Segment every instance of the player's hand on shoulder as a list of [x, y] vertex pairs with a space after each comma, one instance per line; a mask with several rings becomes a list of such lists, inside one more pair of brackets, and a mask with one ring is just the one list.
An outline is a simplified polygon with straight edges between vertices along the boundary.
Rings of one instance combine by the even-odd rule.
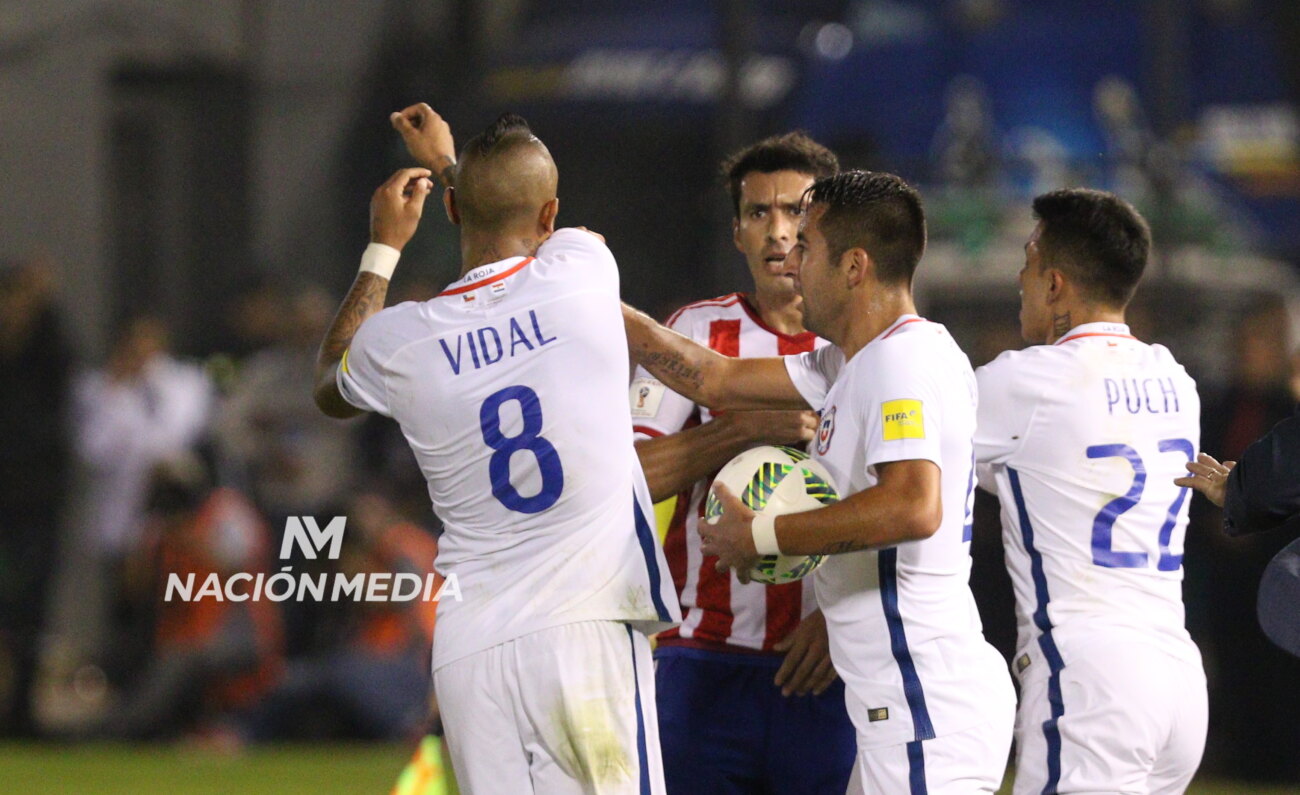
[[584, 226], [571, 227], [571, 228], [584, 232], [596, 238], [602, 243], [606, 243], [606, 238], [601, 234], [592, 230], [591, 230]]
[[794, 630], [774, 646], [774, 651], [785, 652], [785, 657], [775, 676], [774, 683], [781, 688], [783, 696], [800, 695], [821, 695], [835, 680], [837, 676], [830, 656], [828, 633], [824, 616], [820, 610], [815, 610], [802, 620]]
[[409, 153], [419, 164], [435, 172], [449, 188], [447, 170], [455, 165], [455, 153], [454, 140], [448, 123], [426, 103], [416, 103], [390, 115], [390, 123], [401, 135]]
[[1173, 480], [1175, 484], [1182, 487], [1192, 488], [1201, 493], [1215, 505], [1222, 507], [1225, 500], [1227, 479], [1229, 474], [1236, 465], [1235, 461], [1226, 461], [1221, 463], [1206, 453], [1199, 453], [1196, 460], [1187, 462], [1185, 466], [1190, 474]]
[[733, 411], [721, 413], [714, 419], [728, 424], [754, 444], [775, 444], [802, 447], [814, 438], [819, 424], [818, 414], [809, 410], [756, 411]]
[[400, 169], [376, 190], [371, 199], [371, 241], [390, 246], [400, 251], [415, 233], [422, 214], [424, 203], [432, 189], [431, 172], [425, 168]]

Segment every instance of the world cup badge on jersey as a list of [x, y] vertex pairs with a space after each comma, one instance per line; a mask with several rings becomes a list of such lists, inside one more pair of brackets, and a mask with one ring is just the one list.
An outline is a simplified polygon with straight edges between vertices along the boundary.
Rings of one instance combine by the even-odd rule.
[[817, 451], [819, 455], [825, 455], [829, 450], [835, 427], [835, 419], [836, 407], [832, 406], [829, 410], [824, 412], [822, 416], [817, 435]]

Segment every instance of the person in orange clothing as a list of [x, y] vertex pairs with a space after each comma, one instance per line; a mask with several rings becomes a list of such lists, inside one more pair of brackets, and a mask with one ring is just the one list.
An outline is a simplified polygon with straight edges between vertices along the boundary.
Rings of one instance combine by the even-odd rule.
[[[279, 608], [270, 601], [166, 598], [159, 594], [152, 656], [136, 687], [108, 714], [98, 733], [119, 738], [144, 738], [170, 735], [227, 713], [248, 708], [271, 686], [283, 661]], [[201, 583], [215, 573], [222, 580], [238, 572], [267, 573], [268, 535], [266, 524], [248, 499], [234, 489], [210, 486], [204, 466], [193, 456], [185, 456], [160, 465], [154, 473], [146, 545], [160, 592], [172, 576]]]
[[[404, 739], [416, 736], [424, 725], [430, 682], [430, 658], [437, 603], [418, 598], [408, 601], [349, 601], [325, 606], [337, 641], [321, 652], [290, 661], [279, 683], [241, 728], [249, 741], [325, 735], [381, 739]], [[373, 490], [360, 492], [351, 504], [337, 572], [347, 578], [384, 572], [413, 574], [423, 582], [432, 569], [438, 546], [431, 533], [397, 515], [387, 497]], [[442, 581], [438, 577], [430, 593], [437, 593]], [[318, 716], [308, 722], [305, 715]]]

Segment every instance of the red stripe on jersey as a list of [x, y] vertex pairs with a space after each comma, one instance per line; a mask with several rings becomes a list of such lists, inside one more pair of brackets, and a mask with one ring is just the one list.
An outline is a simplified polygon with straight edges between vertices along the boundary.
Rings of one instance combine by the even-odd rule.
[[644, 426], [634, 425], [633, 430], [634, 434], [638, 433], [653, 438], [663, 437], [664, 433], [656, 429]]
[[683, 313], [689, 310], [702, 307], [725, 307], [734, 305], [741, 297], [739, 293], [734, 293], [711, 299], [704, 299], [684, 306], [680, 308], [671, 315], [664, 325], [672, 326]]
[[734, 357], [738, 356], [740, 351], [739, 347], [741, 320], [715, 320], [710, 322], [709, 331], [709, 347], [714, 350], [727, 356]]
[[484, 280], [478, 281], [463, 285], [459, 287], [449, 289], [439, 293], [437, 297], [449, 296], [468, 292], [504, 279], [519, 271], [533, 261], [534, 257], [529, 256], [519, 263], [507, 270]]
[[1136, 336], [1110, 333], [1082, 333], [1069, 336], [1059, 340], [1053, 344], [1058, 345], [1078, 339], [1089, 337], [1111, 337], [1135, 340]]
[[[766, 623], [763, 649], [769, 651], [795, 629], [799, 622], [802, 610], [802, 583], [795, 582], [777, 586], [768, 586], [765, 590], [766, 612]], [[785, 335], [775, 332], [777, 337], [778, 353], [783, 356], [808, 352], [814, 349], [817, 338], [811, 331], [798, 335]]]
[[[779, 355], [788, 355], [792, 353], [800, 353], [812, 350], [817, 338], [815, 333], [807, 331], [793, 335], [787, 334], [776, 329], [767, 324], [752, 305], [747, 295], [737, 294], [743, 300], [741, 305], [749, 317], [757, 326], [770, 333], [777, 338]], [[790, 346], [797, 346], [790, 350], [785, 349]]]
[[765, 587], [766, 611], [766, 624], [762, 650], [769, 651], [798, 626], [802, 609], [802, 595], [803, 585], [799, 582], [793, 582], [781, 585], [773, 585]]
[[778, 355], [784, 356], [813, 351], [817, 337], [811, 332], [806, 332], [798, 336], [778, 335], [777, 340]]
[[[685, 586], [687, 575], [688, 556], [686, 534], [686, 518], [690, 505], [691, 489], [689, 488], [677, 495], [677, 500], [667, 533], [664, 538], [664, 551], [676, 591], [680, 595]], [[678, 635], [678, 627], [673, 627], [664, 634]]]
[[[724, 573], [717, 572], [715, 567], [718, 561], [717, 556], [707, 556], [702, 559], [698, 579], [696, 603], [704, 612], [695, 632], [695, 637], [705, 640], [727, 641], [731, 633], [733, 618], [731, 603], [731, 574], [729, 570]], [[709, 326], [709, 347], [722, 354], [734, 357], [739, 355], [741, 323], [740, 319], [712, 320]], [[698, 522], [703, 522], [704, 501], [700, 501]]]
[[917, 317], [908, 319], [899, 323], [885, 333], [881, 338], [883, 340], [891, 336], [901, 328], [906, 325], [917, 322], [926, 322], [924, 318]]

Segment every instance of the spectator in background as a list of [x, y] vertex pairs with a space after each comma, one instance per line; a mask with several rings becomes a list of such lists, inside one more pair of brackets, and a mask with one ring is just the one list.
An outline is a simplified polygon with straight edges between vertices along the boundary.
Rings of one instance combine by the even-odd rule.
[[[1300, 773], [1300, 725], [1294, 718], [1300, 711], [1300, 693], [1292, 685], [1300, 679], [1300, 661], [1277, 648], [1261, 633], [1256, 616], [1256, 591], [1264, 568], [1288, 539], [1281, 534], [1262, 534], [1233, 539], [1223, 534], [1223, 514], [1214, 506], [1198, 499], [1193, 505], [1185, 563], [1189, 629], [1205, 653], [1210, 680], [1210, 734], [1217, 739], [1207, 750], [1205, 769], [1244, 778], [1293, 782]], [[1246, 313], [1235, 333], [1232, 381], [1204, 404], [1202, 446], [1222, 459], [1240, 460], [1247, 447], [1280, 420], [1291, 415], [1295, 404], [1289, 390], [1290, 370], [1287, 347], [1287, 319], [1280, 302], [1265, 299]]]
[[[243, 734], [251, 740], [320, 738], [322, 734], [369, 739], [406, 739], [416, 736], [426, 717], [431, 675], [430, 667], [436, 603], [418, 598], [408, 601], [328, 603], [332, 625], [341, 629], [328, 649], [289, 662], [282, 679], [245, 724]], [[423, 583], [432, 570], [438, 547], [431, 533], [400, 518], [389, 498], [373, 490], [360, 493], [350, 505], [349, 519], [338, 566], [344, 577], [381, 572], [414, 574]], [[442, 582], [438, 577], [431, 593], [436, 594]], [[323, 715], [331, 719], [328, 726], [320, 720]]]
[[319, 339], [330, 320], [333, 308], [328, 295], [315, 288], [298, 292], [288, 301], [288, 320], [278, 341], [252, 356], [243, 367], [230, 394], [221, 407], [216, 426], [218, 438], [225, 451], [244, 470], [257, 504], [269, 517], [272, 528], [282, 528], [285, 516], [316, 515], [342, 503], [352, 482], [354, 425], [340, 424], [322, 415], [310, 401], [314, 358]]
[[81, 375], [75, 385], [74, 430], [76, 455], [80, 470], [71, 525], [64, 531], [69, 553], [63, 557], [53, 619], [57, 635], [49, 649], [56, 667], [88, 661], [102, 666], [107, 661], [113, 612], [123, 561], [137, 549], [145, 522], [151, 474], [159, 463], [192, 448], [206, 432], [213, 402], [212, 385], [202, 369], [168, 354], [168, 329], [159, 318], [144, 313], [129, 317], [113, 335], [109, 358], [103, 368]]
[[[249, 485], [249, 492], [270, 523], [274, 538], [281, 536], [287, 516], [333, 517], [346, 499], [354, 471], [357, 423], [339, 423], [321, 414], [311, 401], [316, 350], [334, 310], [329, 296], [317, 288], [306, 288], [280, 304], [280, 336], [273, 344], [251, 355], [243, 365], [218, 416], [215, 429], [224, 457]], [[311, 651], [318, 642], [324, 619], [318, 604], [293, 602], [285, 605], [287, 651], [291, 656]], [[301, 557], [288, 562], [303, 565]]]
[[268, 574], [268, 533], [265, 523], [250, 502], [236, 490], [213, 487], [202, 463], [190, 454], [166, 462], [155, 469], [150, 496], [150, 522], [136, 559], [141, 580], [158, 610], [151, 658], [129, 694], [111, 711], [99, 732], [106, 737], [141, 739], [169, 736], [229, 712], [250, 707], [272, 682], [280, 666], [281, 633], [278, 606], [270, 600], [229, 601], [210, 597], [186, 601], [180, 598], [164, 599], [168, 578], [175, 574], [184, 583], [192, 574], [195, 593], [213, 573], [224, 583], [233, 573]]
[[55, 305], [55, 286], [51, 268], [39, 262], [0, 263], [0, 395], [0, 497], [0, 667], [14, 672], [9, 686], [0, 686], [0, 734], [30, 733], [29, 692], [36, 665], [38, 639], [42, 631], [45, 599], [57, 552], [59, 516], [68, 490], [69, 443], [65, 418], [73, 356]]

